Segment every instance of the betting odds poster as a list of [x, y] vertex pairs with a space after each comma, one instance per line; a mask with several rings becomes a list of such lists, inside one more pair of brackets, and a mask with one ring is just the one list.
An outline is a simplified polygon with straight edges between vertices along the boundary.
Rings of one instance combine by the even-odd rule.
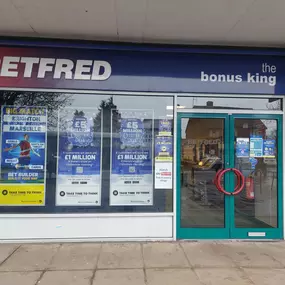
[[173, 167], [172, 163], [173, 157], [173, 144], [172, 131], [171, 133], [172, 128], [172, 124], [171, 120], [165, 119], [160, 119], [159, 122], [159, 130], [158, 134], [155, 139], [155, 189], [172, 189], [172, 182], [173, 170], [172, 172]]
[[47, 128], [47, 109], [43, 107], [29, 106], [24, 107], [6, 106], [1, 107], [1, 127], [2, 131], [1, 148], [1, 173], [0, 196], [0, 205], [13, 206], [41, 206], [45, 205], [45, 179]]
[[58, 146], [57, 184], [56, 199], [56, 205], [75, 206], [101, 206], [101, 142], [102, 138], [101, 129], [101, 116], [94, 110], [86, 108], [66, 108], [59, 111]]
[[153, 205], [153, 116], [153, 110], [120, 110], [120, 114], [113, 115], [116, 110], [112, 111], [112, 119], [111, 169], [110, 194], [110, 205], [124, 206], [145, 205]]

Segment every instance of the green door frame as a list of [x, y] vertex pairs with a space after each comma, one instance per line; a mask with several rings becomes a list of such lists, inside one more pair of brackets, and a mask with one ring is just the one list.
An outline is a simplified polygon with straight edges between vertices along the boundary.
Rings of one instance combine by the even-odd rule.
[[[234, 210], [232, 212], [232, 224], [230, 228], [230, 237], [236, 239], [283, 239], [283, 162], [283, 130], [282, 115], [266, 114], [233, 114], [229, 116], [230, 124], [230, 141], [234, 142], [235, 138], [234, 129], [235, 119], [249, 119], [272, 120], [276, 120], [277, 124], [277, 151], [278, 149], [277, 158], [278, 156], [277, 165], [277, 175], [278, 179], [277, 186], [277, 206], [278, 210], [277, 214], [278, 220], [278, 228], [239, 228], [235, 227], [235, 217]], [[230, 167], [234, 167], [235, 151], [233, 147], [230, 147]], [[234, 209], [234, 196], [233, 199], [230, 199], [230, 208]], [[234, 179], [231, 179], [231, 189], [234, 184]], [[258, 233], [265, 233], [265, 236], [258, 236]], [[248, 234], [249, 232], [253, 234], [253, 236], [249, 237]], [[254, 233], [257, 233], [256, 237]]]
[[[181, 185], [180, 181], [181, 173], [181, 118], [193, 118], [216, 119], [224, 119], [224, 133], [225, 145], [229, 145], [229, 133], [228, 135], [229, 125], [228, 114], [196, 113], [178, 113], [177, 116], [177, 222], [176, 220], [177, 228], [177, 238], [180, 239], [229, 239], [230, 215], [224, 215], [224, 228], [182, 228], [180, 223], [181, 219]], [[225, 198], [225, 213], [230, 211], [229, 204], [230, 203], [226, 201], [230, 199], [227, 195]], [[229, 152], [225, 150], [224, 157], [225, 161], [229, 161]], [[227, 186], [229, 183], [229, 176], [230, 175], [226, 174], [225, 179]]]
[[[282, 191], [283, 187], [283, 128], [282, 115], [268, 114], [232, 114], [230, 115], [226, 113], [178, 113], [177, 116], [177, 213], [176, 217], [177, 237], [179, 239], [283, 239], [283, 195]], [[235, 228], [234, 200], [234, 196], [225, 196], [225, 205], [224, 228], [182, 228], [180, 223], [181, 219], [181, 134], [181, 118], [195, 118], [224, 119], [224, 160], [226, 167], [233, 168], [234, 166], [234, 158], [235, 156], [233, 143], [235, 139], [234, 127], [235, 119], [265, 119], [276, 120], [278, 133], [277, 138], [278, 154], [278, 187], [278, 228]], [[233, 173], [227, 173], [225, 176], [226, 191], [233, 191], [234, 185], [234, 177]], [[251, 233], [257, 233], [252, 236], [248, 235], [249, 231]], [[266, 236], [259, 235], [259, 233], [266, 233]]]

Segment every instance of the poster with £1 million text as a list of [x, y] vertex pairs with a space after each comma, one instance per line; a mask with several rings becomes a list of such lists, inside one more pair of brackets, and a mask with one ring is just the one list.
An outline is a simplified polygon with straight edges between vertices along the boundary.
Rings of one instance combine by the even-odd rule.
[[145, 205], [153, 205], [153, 116], [153, 110], [119, 110], [121, 111], [113, 110], [112, 115], [111, 169], [110, 190], [110, 205], [124, 206]]
[[58, 167], [56, 205], [75, 206], [101, 206], [101, 142], [102, 138], [101, 129], [101, 114], [97, 111], [86, 108], [66, 108], [59, 111], [58, 146]]

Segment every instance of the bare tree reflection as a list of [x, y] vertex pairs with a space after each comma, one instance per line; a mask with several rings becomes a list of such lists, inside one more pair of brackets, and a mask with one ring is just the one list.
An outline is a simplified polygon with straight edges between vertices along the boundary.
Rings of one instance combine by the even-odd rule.
[[60, 108], [70, 106], [73, 100], [71, 94], [61, 93], [43, 92], [35, 91], [37, 92], [27, 91], [0, 91], [0, 106], [6, 105], [13, 106], [39, 106], [46, 107], [48, 111], [48, 130], [57, 130], [58, 110]]

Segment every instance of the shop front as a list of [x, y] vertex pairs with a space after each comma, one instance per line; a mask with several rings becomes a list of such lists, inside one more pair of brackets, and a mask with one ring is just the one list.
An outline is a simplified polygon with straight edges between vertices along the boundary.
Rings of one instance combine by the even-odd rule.
[[283, 95], [285, 91], [284, 56], [278, 51], [180, 48], [141, 46], [9, 41], [0, 46], [1, 157], [0, 174], [0, 241], [62, 240], [69, 241], [210, 239], [284, 239], [283, 207]]

